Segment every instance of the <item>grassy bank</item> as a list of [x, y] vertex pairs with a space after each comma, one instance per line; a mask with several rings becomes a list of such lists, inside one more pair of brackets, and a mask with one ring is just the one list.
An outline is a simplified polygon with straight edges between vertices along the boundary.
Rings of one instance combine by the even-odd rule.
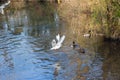
[[59, 5], [58, 11], [60, 16], [61, 16], [62, 20], [66, 22], [69, 26], [70, 29], [71, 27], [73, 31], [73, 35], [75, 33], [80, 35], [86, 33], [88, 33], [90, 30], [92, 35], [104, 35], [104, 37], [110, 39], [108, 38], [113, 39], [119, 39], [120, 37], [120, 6], [119, 8], [120, 2], [117, 0], [99, 0], [101, 1], [97, 0], [69, 0], [65, 2], [64, 2]]

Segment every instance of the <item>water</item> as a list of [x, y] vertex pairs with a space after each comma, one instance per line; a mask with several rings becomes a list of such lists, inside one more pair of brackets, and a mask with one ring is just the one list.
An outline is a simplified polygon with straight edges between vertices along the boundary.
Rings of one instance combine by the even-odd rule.
[[[119, 52], [120, 45], [117, 43], [110, 43], [104, 42], [103, 43], [102, 38], [96, 37], [89, 38], [85, 38], [79, 35], [75, 36], [76, 34], [72, 33], [72, 30], [60, 20], [58, 13], [56, 11], [52, 11], [52, 13], [42, 13], [47, 11], [45, 11], [41, 12], [41, 9], [35, 10], [34, 7], [32, 12], [31, 9], [23, 9], [12, 12], [13, 11], [9, 11], [4, 15], [0, 16], [1, 20], [0, 25], [0, 80], [82, 80], [80, 79], [87, 80], [118, 80], [120, 79], [119, 75], [120, 71], [119, 67], [120, 67], [119, 61], [120, 55], [119, 57], [120, 51]], [[66, 38], [62, 47], [58, 50], [50, 50], [51, 46], [51, 42], [59, 32], [61, 36], [62, 35], [65, 34]], [[80, 45], [86, 49], [86, 53], [85, 54], [77, 53], [79, 52], [73, 50], [70, 46], [73, 40], [77, 40]]]

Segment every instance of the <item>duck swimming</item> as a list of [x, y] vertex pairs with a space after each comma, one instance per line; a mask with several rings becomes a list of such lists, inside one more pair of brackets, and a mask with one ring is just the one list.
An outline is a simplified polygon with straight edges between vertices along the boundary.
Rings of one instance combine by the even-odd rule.
[[91, 37], [91, 31], [89, 29], [88, 33], [87, 33], [82, 36], [87, 37]]
[[80, 47], [80, 46], [73, 41], [73, 42], [72, 46], [74, 50], [78, 51], [80, 53], [85, 53], [85, 49]]
[[[61, 38], [59, 34], [58, 35], [56, 35], [56, 40], [54, 38], [51, 43], [52, 44], [52, 47], [51, 50], [56, 50], [56, 49], [59, 49], [62, 46], [62, 44], [65, 38], [65, 35], [63, 35]], [[57, 40], [57, 41], [56, 41]]]
[[90, 34], [85, 34], [82, 36], [86, 37], [90, 37]]

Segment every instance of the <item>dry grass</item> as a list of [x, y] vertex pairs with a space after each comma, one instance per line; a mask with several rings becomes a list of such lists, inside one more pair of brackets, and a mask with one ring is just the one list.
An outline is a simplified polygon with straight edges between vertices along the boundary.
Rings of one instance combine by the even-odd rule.
[[[68, 22], [69, 29], [72, 30], [73, 34], [81, 35], [85, 33], [88, 33], [89, 30], [91, 30], [91, 34], [93, 35], [100, 34], [105, 34], [105, 36], [111, 36], [113, 38], [117, 37], [118, 39], [120, 35], [119, 30], [120, 30], [118, 26], [119, 26], [119, 24], [116, 26], [112, 26], [115, 28], [113, 29], [109, 26], [107, 22], [106, 16], [107, 14], [106, 12], [107, 8], [106, 6], [108, 5], [105, 0], [69, 0], [67, 1], [66, 1], [60, 4], [58, 8], [59, 14], [64, 22], [65, 20], [67, 24]], [[115, 24], [112, 22], [109, 23], [112, 25], [112, 23]], [[109, 31], [112, 29], [112, 33]], [[111, 15], [114, 16], [114, 14]], [[117, 22], [120, 23], [120, 21]], [[108, 29], [111, 28], [110, 30]]]
[[70, 0], [68, 1], [64, 2], [66, 3], [61, 3], [59, 6], [58, 11], [59, 9], [59, 14], [61, 15], [62, 19], [68, 23], [69, 27], [69, 28], [73, 29], [73, 33], [77, 33], [79, 34], [86, 33], [90, 30], [92, 30], [94, 31], [93, 28], [94, 30], [97, 25], [93, 26], [95, 25], [92, 24], [93, 22], [91, 18], [91, 15], [93, 10], [92, 6], [93, 8], [93, 5], [97, 5], [98, 3], [99, 2], [94, 2], [94, 0], [76, 0], [72, 1], [74, 0]]

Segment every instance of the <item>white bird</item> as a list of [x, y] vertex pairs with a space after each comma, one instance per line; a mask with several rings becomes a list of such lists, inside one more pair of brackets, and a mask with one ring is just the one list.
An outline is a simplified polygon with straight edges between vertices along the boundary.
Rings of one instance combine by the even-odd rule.
[[51, 50], [55, 50], [60, 48], [61, 47], [63, 42], [65, 38], [65, 35], [63, 35], [60, 39], [60, 37], [59, 33], [56, 37], [57, 41], [54, 39], [52, 41], [52, 46]]
[[4, 10], [3, 10], [5, 7], [6, 6], [11, 3], [10, 2], [9, 0], [8, 2], [1, 5], [0, 8], [0, 13], [3, 14], [4, 14]]

